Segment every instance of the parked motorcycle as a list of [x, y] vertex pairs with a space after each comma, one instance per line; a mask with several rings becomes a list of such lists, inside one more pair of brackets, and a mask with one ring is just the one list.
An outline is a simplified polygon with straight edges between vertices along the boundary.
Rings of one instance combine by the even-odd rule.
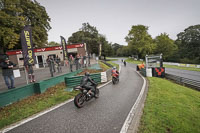
[[79, 94], [75, 96], [74, 101], [75, 106], [78, 108], [82, 108], [84, 105], [84, 103], [92, 99], [93, 98], [98, 98], [99, 96], [99, 90], [95, 85], [94, 88], [95, 86], [95, 91], [93, 96], [88, 94], [88, 90], [80, 86], [78, 86], [73, 89], [75, 90], [80, 90], [80, 93]]

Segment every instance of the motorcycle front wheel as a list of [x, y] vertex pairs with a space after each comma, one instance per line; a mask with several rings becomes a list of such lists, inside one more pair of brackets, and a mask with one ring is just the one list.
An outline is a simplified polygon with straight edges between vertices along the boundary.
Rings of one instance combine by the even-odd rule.
[[96, 89], [95, 96], [93, 97], [98, 98], [99, 98], [99, 89]]
[[84, 105], [86, 99], [86, 95], [82, 93], [79, 93], [76, 97], [75, 95], [74, 102], [75, 106], [78, 108], [82, 108]]

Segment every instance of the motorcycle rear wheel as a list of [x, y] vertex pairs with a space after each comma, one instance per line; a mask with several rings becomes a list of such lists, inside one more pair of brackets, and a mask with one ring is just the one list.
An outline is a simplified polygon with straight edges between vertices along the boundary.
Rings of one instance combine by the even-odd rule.
[[113, 77], [112, 80], [113, 84], [116, 84], [117, 83], [117, 79]]
[[75, 106], [78, 108], [82, 108], [84, 105], [86, 97], [86, 95], [82, 93], [79, 93], [76, 97], [75, 95], [74, 102]]

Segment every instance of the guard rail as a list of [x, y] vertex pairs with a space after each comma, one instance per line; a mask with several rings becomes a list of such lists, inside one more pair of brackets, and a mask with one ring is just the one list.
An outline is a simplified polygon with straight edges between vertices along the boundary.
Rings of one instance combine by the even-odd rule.
[[172, 80], [179, 84], [192, 88], [196, 89], [200, 91], [200, 81], [195, 80], [191, 79], [178, 76], [166, 73], [165, 74], [165, 78]]

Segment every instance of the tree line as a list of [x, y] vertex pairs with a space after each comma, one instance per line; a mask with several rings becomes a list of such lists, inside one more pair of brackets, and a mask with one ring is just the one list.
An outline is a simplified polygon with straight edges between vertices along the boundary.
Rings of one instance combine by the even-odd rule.
[[[99, 45], [102, 44], [102, 56], [131, 56], [136, 55], [140, 58], [144, 59], [145, 55], [158, 54], [162, 53], [164, 61], [180, 62], [187, 63], [200, 63], [200, 25], [193, 25], [188, 27], [183, 31], [178, 34], [176, 40], [171, 39], [167, 33], [162, 33], [154, 38], [148, 33], [148, 26], [142, 25], [133, 25], [129, 31], [125, 39], [128, 45], [114, 43], [108, 42], [106, 36], [102, 34], [100, 34], [96, 27], [91, 25], [88, 23], [83, 23], [81, 28], [66, 39], [68, 44], [79, 43], [86, 43], [87, 45], [88, 53], [92, 53], [99, 54]], [[48, 43], [47, 40], [48, 35], [47, 33], [51, 28], [50, 24], [49, 24], [51, 20], [43, 6], [35, 0], [0, 0], [0, 54], [5, 52], [9, 50], [21, 49], [20, 38], [20, 33], [25, 25], [31, 25], [33, 33], [33, 42], [34, 47], [42, 47], [59, 45], [61, 44], [53, 41]]]

